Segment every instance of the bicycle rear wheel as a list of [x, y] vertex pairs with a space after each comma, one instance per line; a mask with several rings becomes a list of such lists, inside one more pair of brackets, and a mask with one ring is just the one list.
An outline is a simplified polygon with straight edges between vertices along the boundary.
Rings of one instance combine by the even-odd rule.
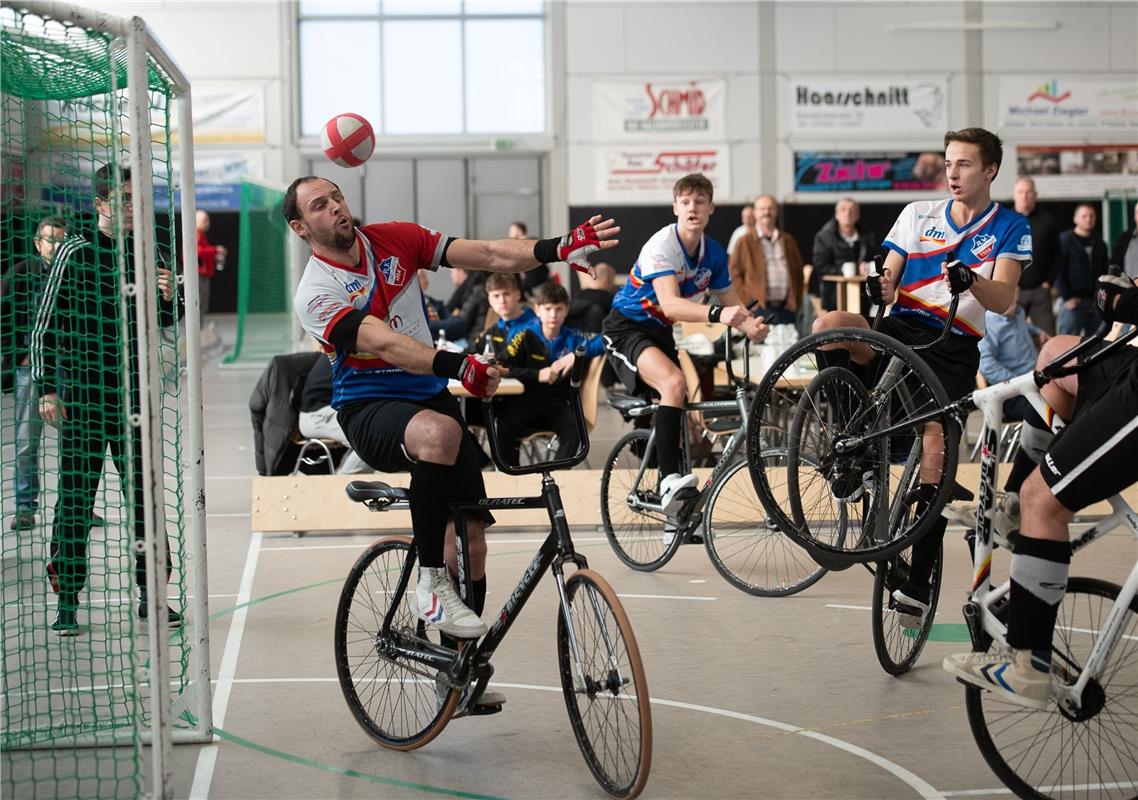
[[884, 562], [879, 562], [875, 574], [872, 603], [872, 628], [875, 651], [880, 664], [887, 673], [897, 677], [909, 671], [919, 657], [927, 641], [933, 625], [941, 586], [943, 551], [943, 546], [934, 563], [929, 586], [930, 594], [929, 609], [919, 627], [910, 627], [905, 625], [904, 615], [900, 614], [891, 593], [904, 584], [908, 577], [911, 549], [905, 551]]
[[[704, 541], [710, 560], [718, 572], [733, 586], [752, 595], [767, 597], [783, 597], [792, 595], [813, 585], [826, 574], [826, 570], [815, 563], [805, 551], [781, 532], [766, 513], [756, 497], [745, 461], [741, 460], [728, 469], [712, 489], [704, 519]], [[786, 448], [768, 448], [761, 455], [770, 468], [786, 466]]]
[[637, 483], [636, 479], [643, 459], [652, 457], [647, 451], [649, 430], [633, 430], [619, 439], [610, 454], [603, 469], [600, 488], [602, 521], [604, 532], [617, 557], [626, 565], [638, 571], [654, 571], [665, 565], [673, 556], [680, 545], [680, 535], [665, 536], [666, 514], [633, 506], [636, 501], [659, 502], [657, 490], [660, 477], [655, 463], [651, 462]]
[[[1084, 693], [1082, 719], [1075, 719], [1052, 701], [1045, 710], [1037, 711], [1000, 701], [993, 694], [967, 686], [965, 698], [970, 727], [984, 759], [1003, 783], [1020, 797], [1092, 800], [1117, 800], [1138, 796], [1138, 599], [1134, 599], [1121, 618], [1121, 634], [1100, 680], [1092, 680]], [[1116, 585], [1095, 579], [1071, 578], [1060, 608], [1053, 640], [1053, 669], [1071, 676], [1068, 682], [1073, 682], [1091, 651], [1121, 589]]]
[[[459, 702], [460, 692], [455, 689], [436, 690], [435, 674], [425, 665], [399, 655], [392, 648], [394, 631], [404, 641], [428, 641], [426, 626], [411, 613], [408, 593], [399, 586], [404, 563], [415, 558], [409, 537], [392, 537], [380, 540], [366, 549], [351, 569], [342, 590], [335, 619], [334, 638], [337, 674], [343, 694], [353, 715], [365, 732], [383, 746], [395, 750], [412, 750], [427, 744], [445, 728]], [[391, 603], [398, 604], [389, 633], [383, 630], [384, 620]]]
[[577, 570], [566, 582], [567, 612], [571, 621], [572, 637], [565, 613], [559, 613], [557, 635], [560, 674], [566, 706], [577, 743], [594, 777], [605, 791], [617, 798], [634, 798], [642, 791], [651, 770], [652, 730], [648, 688], [639, 650], [626, 614], [614, 591], [600, 575], [588, 569]]

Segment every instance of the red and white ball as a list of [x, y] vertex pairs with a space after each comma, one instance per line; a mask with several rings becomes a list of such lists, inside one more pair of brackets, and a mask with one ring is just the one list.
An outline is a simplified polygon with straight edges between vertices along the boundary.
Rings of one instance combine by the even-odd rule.
[[324, 153], [328, 159], [342, 167], [356, 167], [361, 165], [372, 155], [375, 145], [375, 138], [373, 130], [369, 122], [361, 116], [353, 113], [344, 113], [334, 117], [325, 124], [321, 136], [321, 145]]

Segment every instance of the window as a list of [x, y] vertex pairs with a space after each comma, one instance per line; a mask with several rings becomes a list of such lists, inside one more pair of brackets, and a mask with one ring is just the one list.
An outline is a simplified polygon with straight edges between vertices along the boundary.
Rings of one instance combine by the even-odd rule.
[[318, 136], [325, 121], [348, 110], [368, 118], [379, 135], [533, 133], [544, 132], [546, 116], [545, 83], [544, 3], [540, 0], [301, 0], [299, 7], [301, 130], [303, 136]]

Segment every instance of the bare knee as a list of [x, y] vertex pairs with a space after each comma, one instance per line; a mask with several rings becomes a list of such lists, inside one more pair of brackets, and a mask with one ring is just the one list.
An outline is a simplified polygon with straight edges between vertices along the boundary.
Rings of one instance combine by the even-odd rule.
[[1067, 508], [1057, 499], [1037, 468], [1028, 477], [1021, 488], [1020, 495], [1020, 503], [1023, 529], [1029, 531], [1050, 527], [1057, 523], [1066, 526], [1073, 519], [1074, 512]]
[[674, 374], [670, 374], [658, 382], [656, 388], [660, 395], [662, 404], [677, 407], [682, 407], [686, 399], [686, 384], [682, 372], [676, 370]]
[[463, 433], [461, 425], [454, 419], [448, 416], [434, 412], [427, 411], [416, 414], [408, 425], [404, 435], [404, 444], [409, 456], [414, 459], [440, 464], [454, 464], [457, 460]]
[[812, 326], [812, 332], [816, 333], [835, 328], [844, 327], [867, 327], [864, 320], [860, 315], [839, 311], [829, 311], [816, 318]]
[[1080, 338], [1076, 336], [1060, 335], [1051, 338], [1041, 346], [1040, 351], [1037, 357], [1036, 366], [1041, 367], [1046, 365], [1079, 343]]

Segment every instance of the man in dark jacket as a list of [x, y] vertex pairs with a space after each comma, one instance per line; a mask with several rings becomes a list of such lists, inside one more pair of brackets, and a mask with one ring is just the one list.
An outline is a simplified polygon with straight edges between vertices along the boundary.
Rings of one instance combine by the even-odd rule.
[[293, 432], [297, 424], [300, 398], [296, 391], [312, 368], [323, 355], [314, 351], [274, 356], [258, 381], [250, 398], [249, 405], [252, 419], [256, 468], [259, 475], [288, 475], [297, 451], [290, 447]]
[[1101, 320], [1093, 304], [1098, 278], [1106, 273], [1108, 262], [1106, 245], [1095, 229], [1097, 219], [1095, 207], [1088, 202], [1077, 206], [1074, 216], [1074, 227], [1060, 234], [1060, 266], [1055, 286], [1063, 302], [1059, 320], [1059, 333], [1065, 335], [1080, 335], [1092, 333]]
[[857, 202], [849, 198], [843, 198], [836, 203], [834, 215], [815, 236], [813, 247], [813, 268], [807, 289], [808, 293], [819, 297], [824, 311], [837, 310], [837, 284], [821, 279], [827, 275], [842, 275], [843, 264], [850, 262], [860, 265], [872, 259], [879, 249], [875, 234], [859, 225], [860, 208]]
[[1057, 225], [1052, 215], [1036, 205], [1037, 194], [1033, 178], [1020, 176], [1015, 185], [1014, 194], [1014, 206], [1016, 211], [1028, 218], [1031, 227], [1033, 252], [1031, 267], [1022, 271], [1019, 282], [1018, 305], [1023, 308], [1029, 321], [1049, 336], [1055, 335], [1056, 330], [1053, 306], [1052, 291], [1059, 265], [1060, 248]]

